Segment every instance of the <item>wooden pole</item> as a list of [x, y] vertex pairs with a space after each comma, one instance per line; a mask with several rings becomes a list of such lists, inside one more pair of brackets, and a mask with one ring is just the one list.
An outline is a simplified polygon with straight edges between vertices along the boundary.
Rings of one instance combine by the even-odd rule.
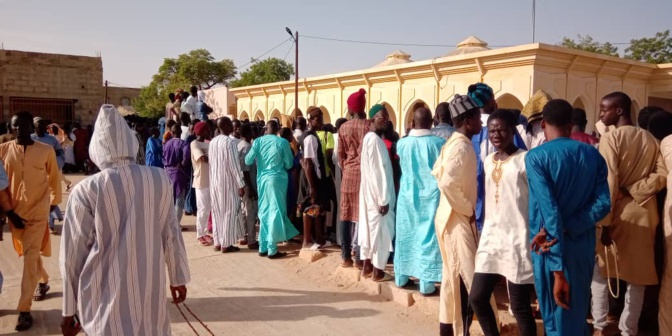
[[108, 104], [108, 82], [109, 81], [105, 80], [105, 96], [104, 100], [105, 104]]

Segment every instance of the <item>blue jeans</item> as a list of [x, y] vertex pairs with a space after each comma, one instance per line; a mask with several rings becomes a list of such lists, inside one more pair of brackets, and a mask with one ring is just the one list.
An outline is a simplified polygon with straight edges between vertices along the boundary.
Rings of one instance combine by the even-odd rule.
[[185, 203], [185, 191], [181, 191], [183, 192], [179, 195], [177, 197], [175, 200], [175, 204], [174, 204], [176, 216], [179, 224], [180, 223], [181, 225], [181, 220], [183, 216]]
[[48, 221], [50, 229], [53, 231], [55, 228], [55, 220], [63, 221], [63, 216], [61, 211], [59, 207], [57, 205], [54, 211], [50, 212]]

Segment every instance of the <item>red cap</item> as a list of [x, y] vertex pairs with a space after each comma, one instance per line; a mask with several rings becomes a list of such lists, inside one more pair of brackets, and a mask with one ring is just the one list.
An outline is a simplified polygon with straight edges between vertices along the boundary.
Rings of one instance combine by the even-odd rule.
[[366, 100], [366, 90], [362, 88], [358, 91], [350, 95], [347, 101], [349, 111], [357, 113], [365, 112]]

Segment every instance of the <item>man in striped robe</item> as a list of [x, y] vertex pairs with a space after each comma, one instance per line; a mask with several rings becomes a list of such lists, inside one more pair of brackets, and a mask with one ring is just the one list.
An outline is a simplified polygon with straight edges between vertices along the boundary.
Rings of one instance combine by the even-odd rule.
[[166, 273], [169, 279], [174, 301], [178, 303], [184, 301], [186, 294], [186, 285], [190, 280], [188, 263], [178, 221], [173, 208], [172, 186], [165, 172], [159, 168], [142, 166], [135, 163], [139, 142], [113, 105], [103, 105], [98, 116], [89, 151], [91, 160], [101, 169], [100, 173], [87, 178], [73, 188], [67, 206], [59, 259], [60, 269], [63, 280], [63, 317], [62, 329], [65, 334], [75, 335], [79, 328], [73, 325], [78, 312], [82, 330], [89, 335], [170, 335], [170, 322], [166, 301]]
[[235, 246], [237, 239], [242, 237], [244, 233], [239, 216], [239, 212], [241, 208], [241, 198], [245, 194], [244, 189], [245, 185], [242, 172], [239, 165], [239, 156], [237, 148], [237, 141], [229, 137], [233, 131], [232, 121], [227, 117], [223, 117], [216, 121], [220, 134], [211, 141], [209, 149], [209, 155], [211, 191], [213, 230], [215, 250], [224, 253], [235, 252], [241, 250]]

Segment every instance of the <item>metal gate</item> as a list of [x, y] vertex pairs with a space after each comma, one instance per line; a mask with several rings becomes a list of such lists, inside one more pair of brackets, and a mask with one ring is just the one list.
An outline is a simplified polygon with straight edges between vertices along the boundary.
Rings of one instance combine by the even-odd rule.
[[60, 125], [74, 121], [74, 105], [76, 100], [70, 99], [35, 98], [14, 97], [10, 97], [10, 116], [20, 111], [29, 111], [34, 117], [38, 116], [51, 121]]

